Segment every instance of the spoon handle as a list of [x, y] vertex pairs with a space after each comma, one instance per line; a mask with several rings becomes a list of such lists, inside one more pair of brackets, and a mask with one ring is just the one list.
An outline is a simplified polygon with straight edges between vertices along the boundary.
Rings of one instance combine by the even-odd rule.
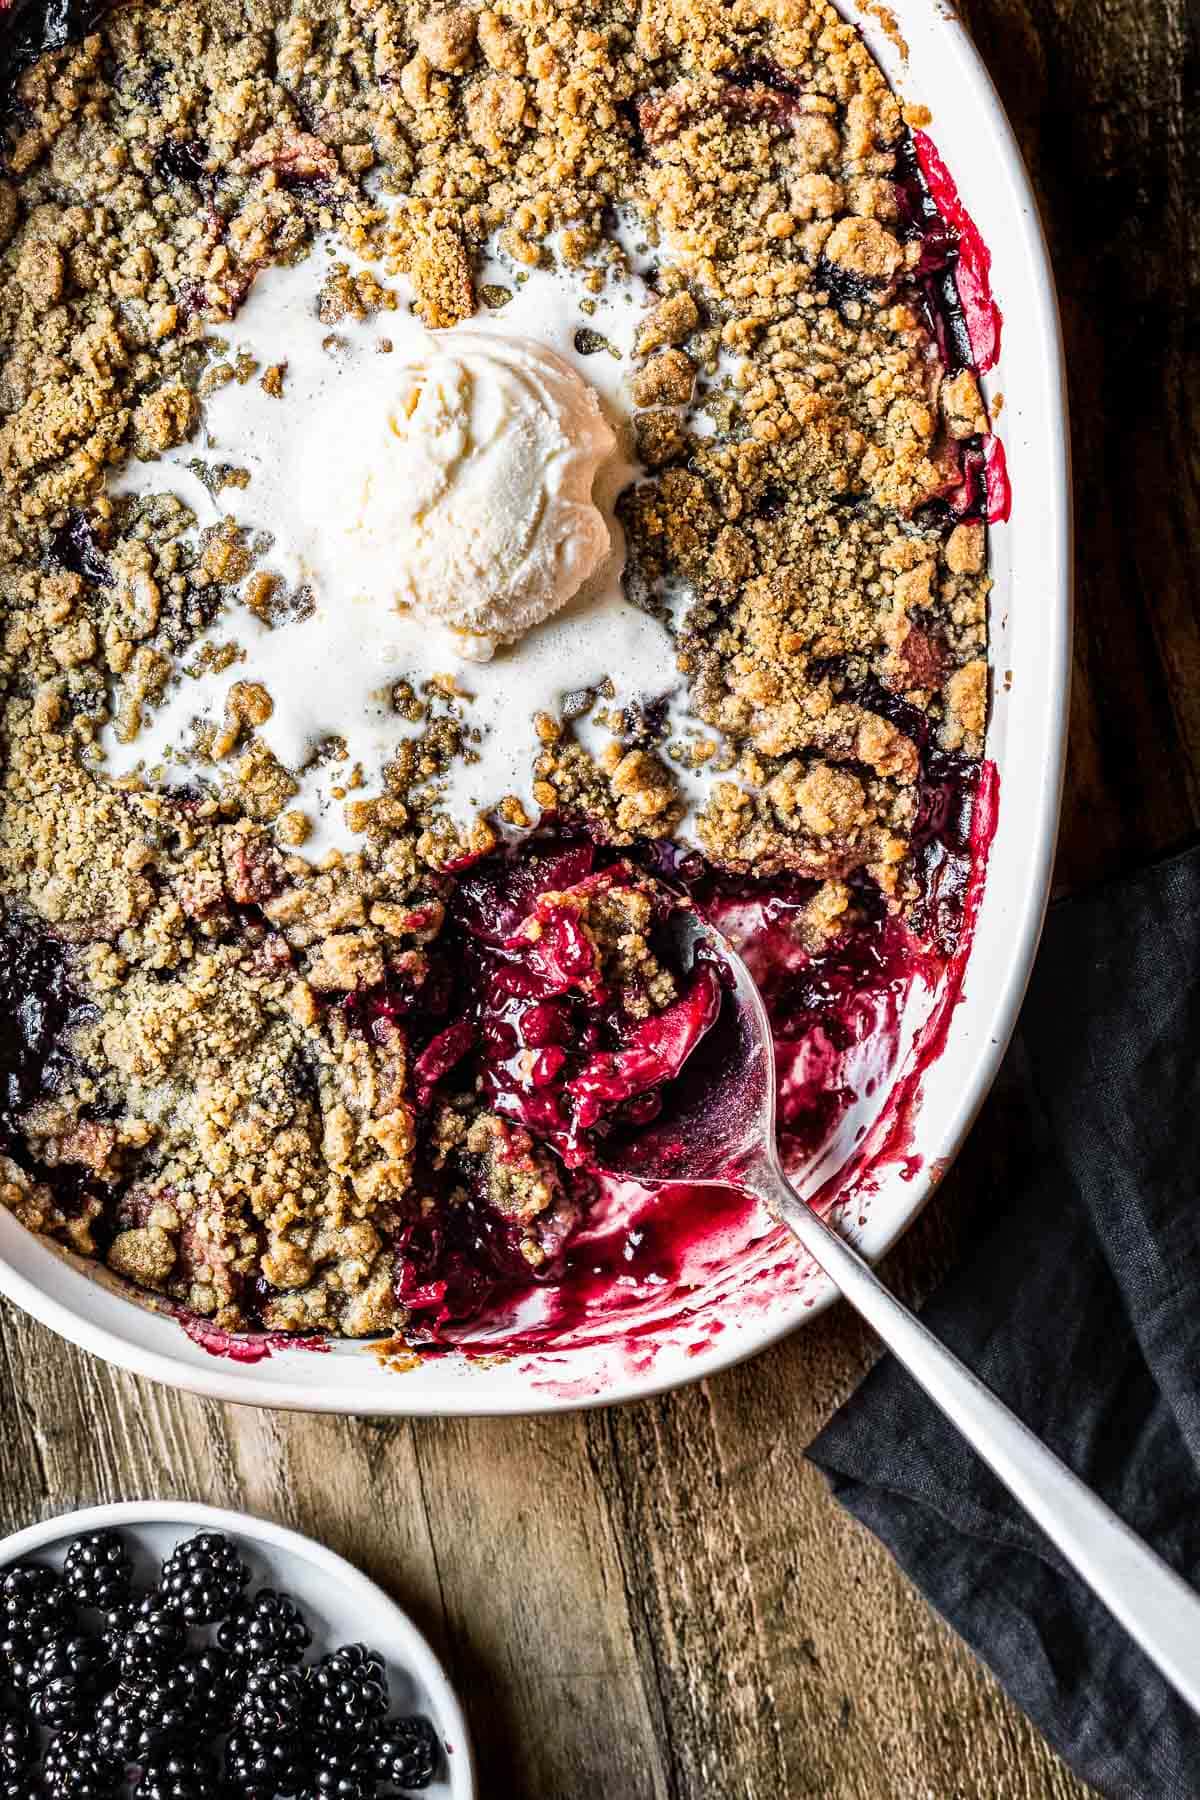
[[881, 1283], [867, 1263], [797, 1195], [775, 1163], [763, 1161], [745, 1182], [786, 1224], [817, 1263], [952, 1422], [1184, 1699], [1200, 1713], [1200, 1598]]

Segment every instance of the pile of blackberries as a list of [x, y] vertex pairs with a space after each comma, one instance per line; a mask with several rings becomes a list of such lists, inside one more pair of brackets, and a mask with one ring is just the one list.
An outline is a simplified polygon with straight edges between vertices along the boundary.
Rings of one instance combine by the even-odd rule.
[[440, 1743], [425, 1717], [387, 1717], [389, 1694], [384, 1659], [363, 1643], [346, 1645], [306, 1664], [312, 1633], [292, 1598], [267, 1587], [247, 1595], [249, 1574], [233, 1541], [205, 1531], [178, 1546], [162, 1565], [155, 1589], [135, 1592], [133, 1558], [119, 1533], [105, 1529], [77, 1539], [70, 1546], [61, 1576], [40, 1563], [20, 1563], [0, 1571], [0, 1800], [218, 1800], [361, 1800], [428, 1787], [440, 1763]]

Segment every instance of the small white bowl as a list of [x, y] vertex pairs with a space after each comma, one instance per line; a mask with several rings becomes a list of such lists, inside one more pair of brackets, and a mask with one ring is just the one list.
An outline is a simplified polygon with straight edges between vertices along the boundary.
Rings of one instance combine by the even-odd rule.
[[445, 1749], [442, 1770], [425, 1792], [433, 1800], [473, 1800], [476, 1793], [472, 1755], [464, 1715], [437, 1658], [410, 1618], [377, 1586], [346, 1560], [299, 1533], [245, 1514], [191, 1503], [137, 1501], [93, 1507], [46, 1520], [0, 1540], [0, 1569], [19, 1560], [34, 1558], [61, 1570], [69, 1542], [82, 1534], [104, 1528], [117, 1528], [128, 1541], [139, 1576], [151, 1580], [160, 1562], [181, 1542], [201, 1530], [217, 1530], [234, 1539], [251, 1571], [250, 1591], [266, 1584], [289, 1593], [297, 1601], [313, 1632], [312, 1656], [349, 1642], [362, 1641], [377, 1649], [387, 1662], [392, 1713], [422, 1713], [431, 1720]]

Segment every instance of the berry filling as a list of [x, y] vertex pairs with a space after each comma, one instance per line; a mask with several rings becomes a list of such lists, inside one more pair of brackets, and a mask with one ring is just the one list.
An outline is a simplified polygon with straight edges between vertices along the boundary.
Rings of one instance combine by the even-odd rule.
[[[605, 1138], [648, 1125], [685, 1090], [690, 1070], [727, 1051], [718, 970], [674, 971], [679, 996], [645, 1020], [635, 1019], [636, 995], [612, 993], [581, 919], [586, 901], [624, 891], [646, 893], [646, 880], [631, 860], [589, 840], [559, 836], [461, 870], [442, 941], [444, 961], [430, 979], [442, 1015], [415, 1060], [426, 1155], [439, 1096], [449, 1089], [478, 1090], [506, 1124], [501, 1160], [519, 1170], [547, 1144], [567, 1198], [532, 1262], [521, 1223], [496, 1204], [495, 1170], [486, 1157], [467, 1157], [465, 1194], [429, 1165], [430, 1181], [443, 1195], [435, 1214], [404, 1225], [397, 1242], [397, 1291], [412, 1314], [411, 1337], [456, 1341], [470, 1322], [510, 1312], [522, 1293], [554, 1287], [560, 1319], [577, 1313], [572, 1297], [668, 1265], [711, 1228], [712, 1202], [680, 1186], [654, 1200], [655, 1230], [648, 1238], [641, 1215], [630, 1230], [594, 1233], [616, 1186], [603, 1172]], [[895, 1060], [906, 997], [917, 981], [933, 985], [944, 972], [962, 935], [973, 859], [972, 822], [980, 766], [927, 745], [923, 716], [908, 708], [920, 740], [923, 774], [917, 849], [922, 895], [911, 926], [889, 910], [869, 880], [855, 884], [852, 922], [825, 947], [805, 948], [802, 926], [816, 884], [795, 877], [766, 880], [731, 876], [665, 844], [655, 858], [705, 915], [737, 941], [763, 992], [776, 1041], [781, 1146], [792, 1168], [815, 1159], [865, 1092], [852, 1073], [869, 1045]], [[415, 1045], [431, 1027], [419, 995], [386, 989], [352, 1000], [361, 1030], [402, 1018]], [[670, 888], [653, 883], [657, 935], [676, 901]]]
[[[791, 1167], [818, 1157], [863, 1093], [848, 1072], [872, 1041], [896, 1050], [899, 1021], [912, 983], [940, 976], [963, 932], [979, 764], [931, 745], [925, 715], [880, 686], [861, 697], [916, 743], [921, 765], [919, 814], [912, 841], [921, 896], [905, 922], [867, 878], [855, 877], [846, 927], [822, 944], [805, 942], [805, 921], [818, 883], [794, 875], [762, 879], [728, 874], [668, 842], [622, 853], [568, 827], [554, 827], [455, 871], [444, 924], [419, 975], [406, 968], [338, 1003], [353, 1035], [407, 1044], [423, 1189], [437, 1200], [397, 1223], [394, 1243], [396, 1295], [410, 1313], [413, 1341], [450, 1341], [535, 1290], [577, 1291], [581, 1281], [625, 1280], [687, 1250], [689, 1217], [703, 1235], [712, 1205], [679, 1187], [654, 1200], [655, 1232], [590, 1232], [614, 1186], [603, 1173], [605, 1138], [643, 1128], [685, 1089], [690, 1071], [725, 1053], [721, 971], [712, 965], [678, 968], [666, 924], [681, 904], [692, 904], [736, 941], [763, 991], [777, 1046], [780, 1144]], [[53, 1087], [74, 1026], [88, 1012], [71, 985], [66, 951], [12, 915], [5, 922], [4, 999], [18, 1027], [5, 1048], [4, 1149], [19, 1154], [18, 1114]], [[101, 1235], [122, 1217], [123, 1198], [67, 1168], [36, 1167], [64, 1210], [88, 1197], [102, 1206]], [[446, 1154], [447, 1123], [483, 1105], [490, 1134], [472, 1130]], [[539, 1196], [535, 1212], [511, 1199], [524, 1190]], [[256, 907], [248, 903], [246, 929], [262, 935]]]
[[[690, 1053], [714, 1021], [720, 1002], [716, 971], [701, 968], [671, 1003], [651, 1017], [638, 1017], [646, 996], [638, 981], [619, 991], [606, 979], [596, 944], [581, 919], [590, 901], [622, 891], [648, 893], [657, 924], [672, 908], [667, 894], [644, 887], [627, 864], [592, 871], [570, 888], [537, 893], [514, 931], [493, 924], [494, 901], [508, 926], [529, 890], [529, 873], [521, 872], [518, 898], [509, 898], [503, 866], [468, 879], [459, 887], [472, 1016], [451, 1026], [418, 1058], [418, 1076], [431, 1052], [452, 1038], [454, 1061], [479, 1044], [478, 1085], [500, 1116], [511, 1119], [557, 1150], [568, 1168], [588, 1166], [591, 1134], [614, 1117], [642, 1124], [662, 1105], [657, 1090], [677, 1076]], [[594, 848], [548, 860], [550, 880], [596, 857]]]

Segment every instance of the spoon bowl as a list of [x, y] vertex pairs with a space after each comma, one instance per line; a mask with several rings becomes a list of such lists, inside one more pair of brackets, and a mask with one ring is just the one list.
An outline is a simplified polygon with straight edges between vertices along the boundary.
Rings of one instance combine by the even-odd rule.
[[663, 1111], [647, 1126], [615, 1129], [597, 1149], [604, 1170], [648, 1184], [686, 1179], [689, 1185], [737, 1184], [743, 1172], [774, 1139], [776, 1078], [772, 1033], [762, 996], [748, 969], [727, 939], [685, 902], [670, 914], [663, 927], [669, 963], [688, 980], [702, 964], [715, 968], [722, 983], [722, 1003], [717, 1018], [691, 1054], [681, 1075], [665, 1090]]

